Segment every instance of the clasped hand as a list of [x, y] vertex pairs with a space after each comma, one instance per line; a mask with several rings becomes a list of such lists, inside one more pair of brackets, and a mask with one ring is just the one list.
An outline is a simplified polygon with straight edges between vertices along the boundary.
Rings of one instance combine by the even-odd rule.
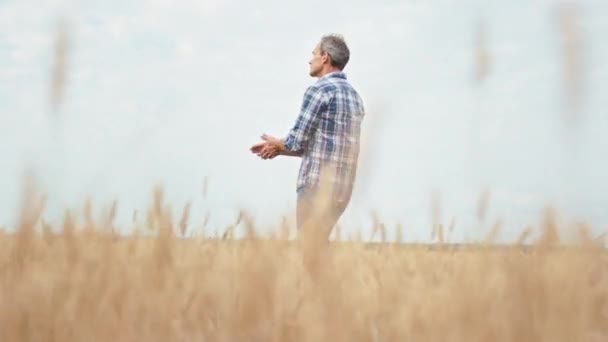
[[250, 148], [251, 152], [257, 155], [261, 158], [266, 160], [267, 159], [271, 159], [275, 157], [281, 153], [282, 143], [280, 139], [271, 136], [264, 133], [261, 137], [263, 141], [255, 144]]

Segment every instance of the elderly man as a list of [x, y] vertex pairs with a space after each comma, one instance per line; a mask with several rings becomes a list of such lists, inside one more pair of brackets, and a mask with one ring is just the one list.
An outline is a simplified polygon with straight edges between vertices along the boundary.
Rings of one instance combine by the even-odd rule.
[[297, 184], [297, 206], [296, 215], [298, 234], [308, 229], [313, 235], [326, 241], [334, 226], [349, 203], [355, 181], [360, 147], [360, 131], [362, 120], [365, 115], [363, 101], [355, 89], [349, 84], [343, 71], [350, 58], [349, 48], [340, 35], [323, 36], [312, 52], [309, 75], [319, 79], [305, 91], [299, 115], [287, 136], [281, 139], [264, 134], [261, 142], [252, 146], [251, 151], [264, 159], [271, 159], [279, 155], [302, 157]]

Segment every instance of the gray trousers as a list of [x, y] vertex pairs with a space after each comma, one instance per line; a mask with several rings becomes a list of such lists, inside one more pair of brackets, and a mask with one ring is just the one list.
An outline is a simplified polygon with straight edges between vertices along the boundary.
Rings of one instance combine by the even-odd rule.
[[317, 239], [328, 240], [329, 236], [335, 225], [345, 210], [348, 205], [350, 200], [350, 196], [345, 200], [338, 200], [331, 198], [322, 198], [319, 192], [316, 188], [303, 187], [298, 190], [297, 197], [296, 219], [298, 235], [302, 234], [311, 235]]
[[324, 269], [322, 261], [329, 261], [329, 237], [334, 227], [346, 208], [350, 199], [341, 201], [330, 198], [323, 198], [319, 194], [317, 190], [309, 188], [303, 188], [298, 191], [296, 215], [298, 241], [302, 249], [304, 266], [311, 275], [316, 278], [321, 274], [320, 272]]

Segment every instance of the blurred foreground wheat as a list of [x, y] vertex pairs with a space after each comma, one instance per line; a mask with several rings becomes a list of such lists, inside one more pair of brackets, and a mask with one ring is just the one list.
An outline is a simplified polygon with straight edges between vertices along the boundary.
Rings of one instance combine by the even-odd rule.
[[545, 240], [539, 246], [525, 250], [518, 248], [469, 247], [464, 249], [409, 247], [397, 244], [371, 245], [356, 241], [332, 243], [323, 264], [324, 270], [312, 279], [302, 266], [299, 246], [291, 241], [253, 238], [244, 240], [178, 239], [167, 215], [158, 202], [154, 204], [147, 224], [157, 228], [157, 237], [121, 237], [105, 227], [111, 220], [97, 224], [90, 219], [90, 205], [86, 206], [82, 224], [68, 214], [60, 234], [46, 226], [36, 230], [41, 205], [34, 202], [26, 206], [17, 233], [0, 235], [0, 340], [5, 341], [583, 341], [605, 340], [608, 320], [608, 263], [604, 250], [589, 243], [576, 248], [560, 249]]

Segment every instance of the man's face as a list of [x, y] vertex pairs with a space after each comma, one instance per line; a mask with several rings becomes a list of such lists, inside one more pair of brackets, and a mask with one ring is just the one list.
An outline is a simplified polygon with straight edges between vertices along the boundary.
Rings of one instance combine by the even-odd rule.
[[310, 61], [309, 62], [309, 75], [313, 77], [314, 77], [318, 76], [321, 72], [323, 68], [323, 66], [327, 61], [327, 55], [320, 52], [320, 48], [318, 44], [314, 49], [312, 53], [312, 57]]

